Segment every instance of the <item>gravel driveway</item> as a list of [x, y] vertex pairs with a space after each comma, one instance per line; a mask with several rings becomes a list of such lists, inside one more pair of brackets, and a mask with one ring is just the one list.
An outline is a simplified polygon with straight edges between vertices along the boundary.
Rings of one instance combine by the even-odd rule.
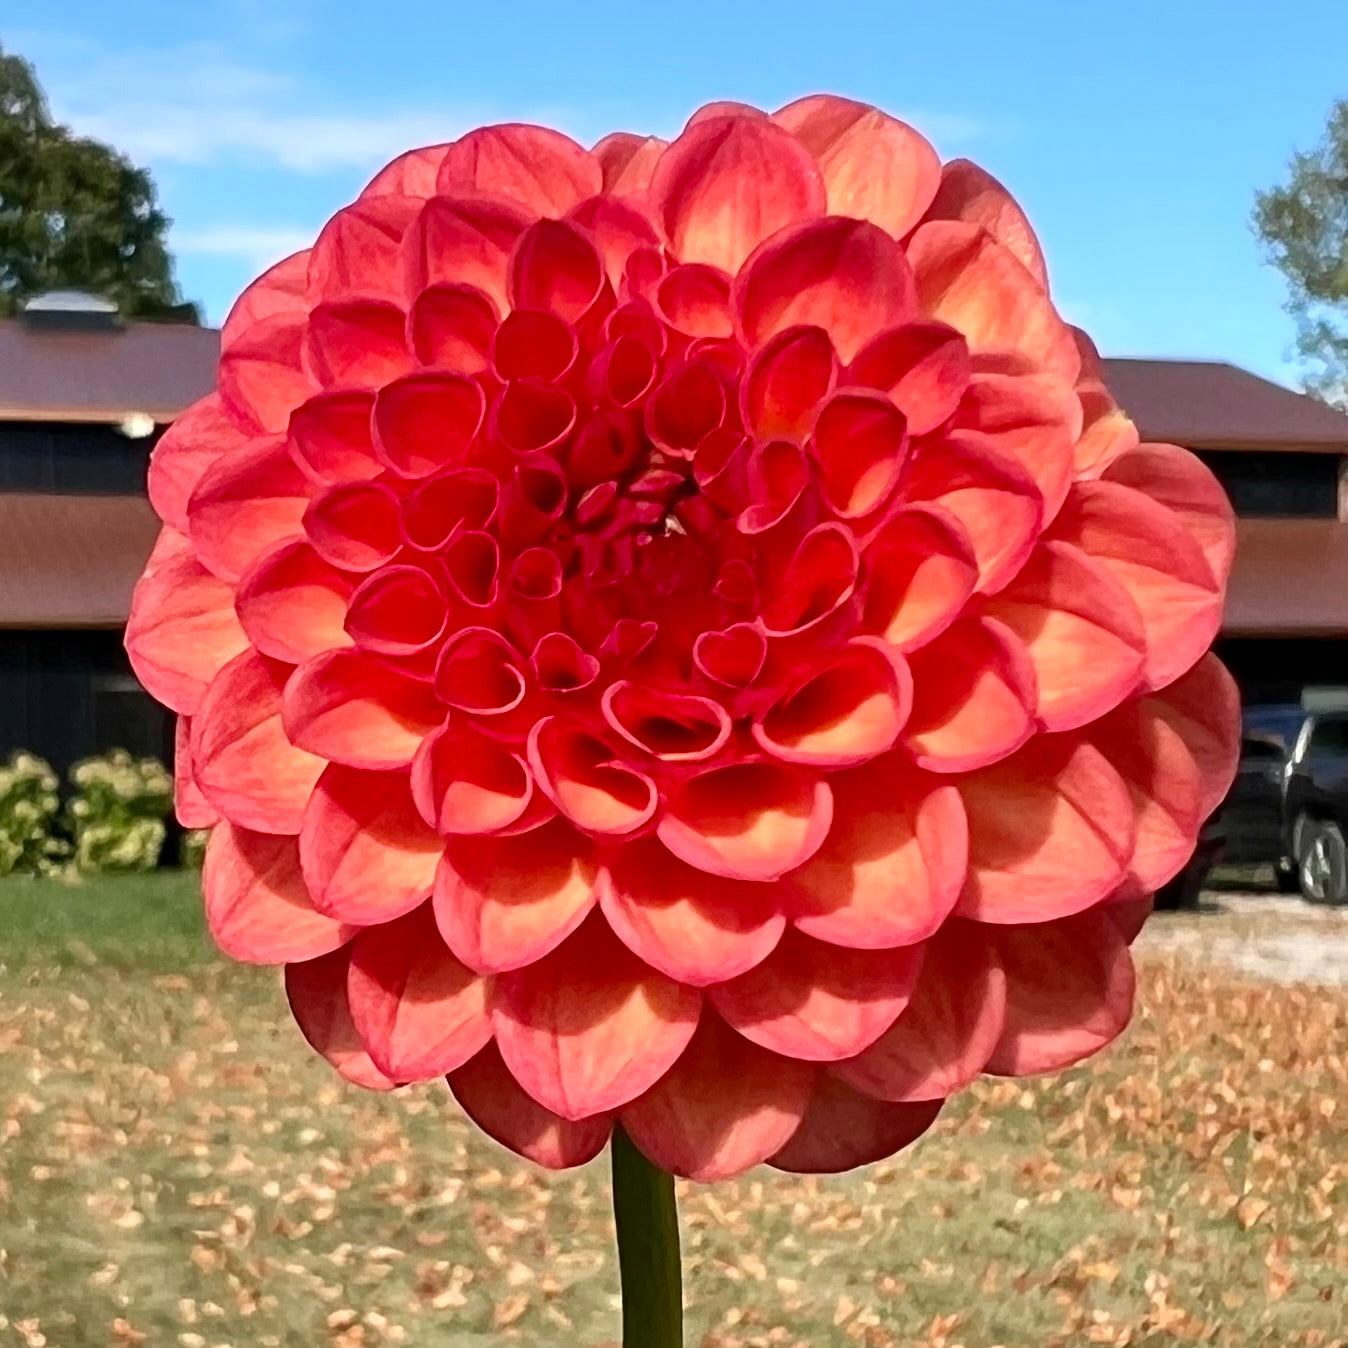
[[1211, 892], [1204, 894], [1203, 907], [1195, 912], [1160, 912], [1149, 921], [1137, 945], [1143, 950], [1172, 953], [1201, 962], [1214, 963], [1275, 982], [1348, 986], [1348, 908], [1326, 908], [1275, 893]]

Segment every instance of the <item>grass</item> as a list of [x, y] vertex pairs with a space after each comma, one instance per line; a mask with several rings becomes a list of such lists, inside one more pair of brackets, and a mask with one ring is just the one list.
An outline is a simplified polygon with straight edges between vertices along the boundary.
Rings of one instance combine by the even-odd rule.
[[[304, 1047], [289, 1024], [274, 973], [220, 963], [203, 935], [190, 879], [155, 877], [76, 886], [4, 883], [0, 893], [0, 1344], [38, 1348], [249, 1348], [613, 1344], [617, 1287], [604, 1165], [556, 1176], [534, 1169], [473, 1132], [439, 1088], [376, 1097], [342, 1085]], [[926, 1140], [891, 1161], [845, 1177], [801, 1180], [764, 1170], [720, 1187], [681, 1186], [689, 1344], [699, 1348], [842, 1346], [947, 1348], [1204, 1343], [1230, 1348], [1343, 1348], [1348, 1329], [1348, 994], [1312, 988], [1280, 988], [1160, 957], [1145, 959], [1140, 1016], [1116, 1051], [1052, 1081], [986, 1082], [950, 1107]]]

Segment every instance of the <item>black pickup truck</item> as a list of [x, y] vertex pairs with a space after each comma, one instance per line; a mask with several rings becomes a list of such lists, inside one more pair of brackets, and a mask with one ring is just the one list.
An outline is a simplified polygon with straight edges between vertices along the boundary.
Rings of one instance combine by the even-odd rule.
[[1279, 862], [1280, 874], [1296, 876], [1296, 886], [1309, 901], [1340, 905], [1348, 902], [1348, 739], [1348, 710], [1307, 714], [1283, 770], [1282, 800], [1283, 846]]
[[1222, 805], [1203, 830], [1193, 861], [1157, 897], [1157, 907], [1188, 907], [1194, 904], [1213, 865], [1272, 865], [1278, 889], [1318, 903], [1348, 904], [1348, 721], [1348, 710], [1306, 713], [1299, 708], [1259, 708], [1247, 714], [1238, 775]]

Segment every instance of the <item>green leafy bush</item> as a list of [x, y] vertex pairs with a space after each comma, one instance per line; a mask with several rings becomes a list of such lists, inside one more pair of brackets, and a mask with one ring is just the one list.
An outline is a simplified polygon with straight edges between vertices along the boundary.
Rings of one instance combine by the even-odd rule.
[[137, 759], [122, 749], [76, 763], [68, 776], [74, 791], [67, 805], [68, 826], [74, 843], [74, 863], [80, 873], [146, 872], [155, 869], [167, 835], [165, 822], [172, 805], [172, 778], [163, 765], [153, 758]]
[[59, 780], [49, 764], [31, 753], [20, 750], [12, 753], [7, 763], [0, 767], [0, 876], [15, 873], [50, 875], [60, 870], [69, 851], [68, 845], [53, 832], [59, 810]]

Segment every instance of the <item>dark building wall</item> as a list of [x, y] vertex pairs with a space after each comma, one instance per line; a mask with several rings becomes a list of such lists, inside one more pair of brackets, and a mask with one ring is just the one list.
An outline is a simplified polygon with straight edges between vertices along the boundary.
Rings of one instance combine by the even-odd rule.
[[151, 755], [171, 765], [173, 744], [173, 719], [137, 685], [122, 646], [120, 630], [0, 630], [0, 756], [6, 757], [14, 749], [28, 749], [47, 759], [62, 775], [78, 758], [120, 747], [138, 755]]
[[1231, 671], [1241, 689], [1242, 699], [1246, 706], [1262, 704], [1300, 704], [1303, 691], [1308, 687], [1348, 688], [1348, 637], [1297, 638], [1293, 637], [1226, 637], [1217, 642], [1216, 652]]
[[0, 492], [34, 492], [84, 494], [136, 494], [144, 491], [149, 453], [157, 437], [131, 440], [114, 427], [65, 423], [30, 423], [0, 422]]
[[1264, 452], [1241, 450], [1198, 451], [1198, 457], [1213, 471], [1229, 497], [1237, 514], [1243, 518], [1306, 518], [1337, 519], [1339, 511], [1341, 456], [1326, 453]]

